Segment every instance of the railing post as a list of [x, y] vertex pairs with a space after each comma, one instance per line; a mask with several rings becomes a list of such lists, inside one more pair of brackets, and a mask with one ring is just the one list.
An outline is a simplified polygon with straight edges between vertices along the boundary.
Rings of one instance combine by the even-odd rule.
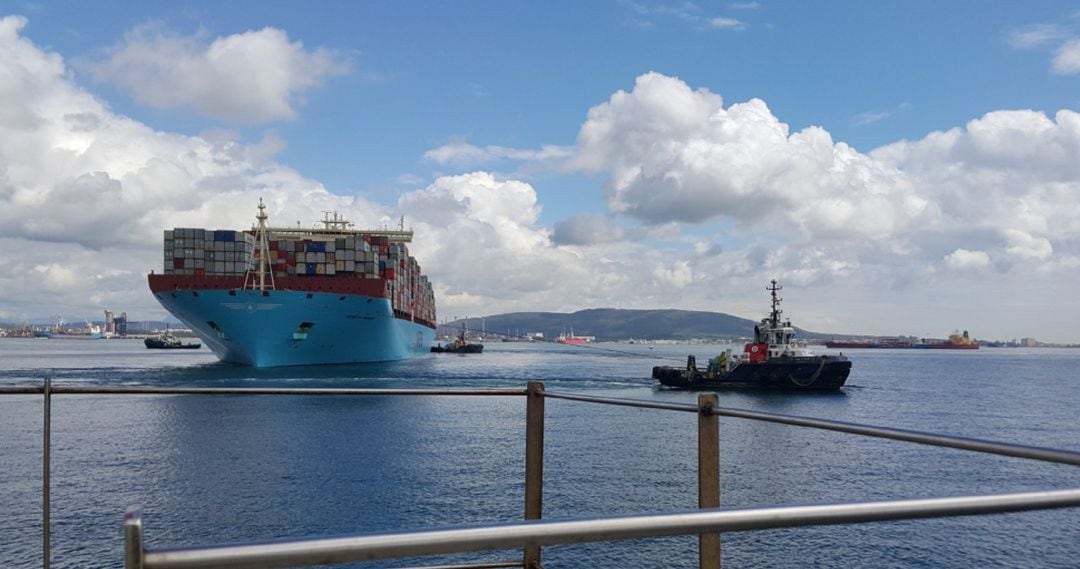
[[144, 548], [143, 543], [141, 513], [137, 508], [132, 507], [127, 510], [124, 517], [125, 555], [124, 569], [143, 569]]
[[[698, 398], [698, 465], [699, 509], [716, 508], [720, 507], [719, 486], [719, 427], [718, 416], [714, 411], [718, 406], [718, 395], [714, 393], [701, 393]], [[699, 535], [699, 568], [704, 569], [719, 569], [721, 565], [720, 533], [705, 533]]]
[[43, 396], [43, 466], [42, 499], [43, 541], [43, 569], [50, 569], [51, 561], [51, 379], [47, 377], [44, 379]]
[[[543, 382], [529, 382], [527, 388], [526, 433], [525, 504], [525, 520], [542, 519], [543, 458], [545, 401]], [[537, 544], [527, 544], [524, 550], [523, 566], [527, 569], [541, 569], [541, 547]]]

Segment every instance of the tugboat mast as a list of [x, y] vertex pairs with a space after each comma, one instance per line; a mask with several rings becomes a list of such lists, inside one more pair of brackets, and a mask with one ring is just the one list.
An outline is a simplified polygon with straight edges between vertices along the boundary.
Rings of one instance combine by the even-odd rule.
[[778, 285], [776, 280], [772, 279], [771, 286], [766, 289], [771, 292], [771, 312], [769, 318], [770, 324], [772, 328], [776, 328], [780, 326], [780, 316], [782, 312], [779, 308], [779, 304], [782, 300], [782, 298], [778, 298], [777, 292], [783, 289]]

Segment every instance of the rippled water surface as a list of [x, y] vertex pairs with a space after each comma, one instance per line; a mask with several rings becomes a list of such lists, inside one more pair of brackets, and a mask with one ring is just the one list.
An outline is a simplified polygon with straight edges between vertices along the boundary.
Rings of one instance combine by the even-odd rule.
[[[122, 567], [121, 514], [132, 504], [142, 509], [149, 548], [436, 527], [520, 519], [523, 511], [524, 400], [512, 397], [74, 396], [53, 397], [53, 567]], [[652, 365], [675, 364], [693, 352], [701, 362], [717, 347], [608, 344], [589, 347], [494, 343], [480, 355], [430, 355], [399, 363], [255, 370], [218, 364], [208, 351], [150, 351], [133, 341], [68, 342], [44, 340], [0, 340], [0, 385], [37, 385], [45, 375], [64, 385], [404, 387], [523, 387], [528, 380], [544, 381], [547, 389], [654, 400], [693, 402], [696, 394], [654, 389], [649, 376]], [[722, 392], [724, 406], [876, 424], [1080, 451], [1080, 350], [986, 349], [974, 352], [872, 350], [852, 353], [854, 371], [842, 395]], [[721, 418], [722, 502], [734, 506], [823, 503], [1012, 492], [1080, 486], [1080, 469], [743, 420]], [[544, 517], [551, 519], [683, 510], [696, 508], [696, 419], [692, 414], [547, 400]], [[722, 539], [725, 567], [1076, 567], [1080, 554], [1080, 509], [1047, 512], [726, 534]], [[0, 396], [0, 568], [41, 566], [41, 396]], [[696, 537], [682, 537], [546, 548], [544, 567], [696, 567]], [[439, 559], [454, 562], [515, 559], [516, 551]], [[427, 560], [363, 565], [383, 567], [437, 563]]]

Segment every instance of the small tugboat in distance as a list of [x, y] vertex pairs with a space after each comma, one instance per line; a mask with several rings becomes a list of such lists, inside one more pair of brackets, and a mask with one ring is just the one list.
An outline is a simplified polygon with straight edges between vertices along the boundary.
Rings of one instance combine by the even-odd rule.
[[483, 344], [477, 343], [469, 343], [466, 338], [466, 331], [463, 327], [458, 337], [452, 342], [445, 345], [441, 343], [434, 345], [429, 349], [433, 353], [454, 353], [467, 354], [482, 353], [483, 349]]
[[789, 320], [782, 320], [777, 292], [782, 289], [773, 279], [769, 288], [772, 301], [771, 314], [755, 326], [753, 342], [745, 345], [744, 355], [732, 357], [726, 352], [710, 360], [707, 369], [703, 371], [697, 368], [694, 356], [689, 356], [686, 367], [655, 366], [651, 376], [667, 387], [687, 389], [754, 388], [793, 390], [834, 391], [843, 386], [850, 373], [851, 361], [843, 355], [816, 355], [793, 341], [794, 329]]
[[171, 334], [167, 332], [154, 337], [147, 338], [143, 341], [147, 349], [197, 349], [201, 348], [201, 343], [186, 343]]

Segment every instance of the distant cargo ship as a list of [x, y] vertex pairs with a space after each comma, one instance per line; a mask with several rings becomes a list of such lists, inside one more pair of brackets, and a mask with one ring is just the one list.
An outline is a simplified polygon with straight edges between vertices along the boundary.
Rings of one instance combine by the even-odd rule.
[[83, 328], [64, 328], [64, 323], [62, 319], [58, 319], [57, 323], [53, 329], [42, 333], [43, 337], [51, 339], [72, 340], [98, 340], [106, 338], [100, 327], [89, 323]]
[[563, 344], [584, 344], [589, 343], [595, 340], [595, 337], [591, 336], [575, 336], [572, 327], [569, 335], [563, 333], [556, 338], [556, 342]]
[[852, 340], [846, 341], [834, 340], [825, 342], [826, 347], [836, 349], [938, 349], [975, 350], [979, 349], [979, 343], [971, 339], [967, 330], [960, 333], [953, 333], [947, 340], [923, 339], [917, 343], [908, 340], [894, 339], [868, 340]]
[[402, 225], [399, 230], [353, 230], [350, 223], [335, 213], [326, 215], [322, 228], [268, 227], [264, 204], [259, 202], [256, 228], [251, 231], [214, 230], [179, 228], [164, 231], [165, 274], [149, 274], [149, 287], [161, 304], [195, 333], [222, 361], [259, 367], [389, 361], [429, 352], [435, 336], [436, 311], [432, 286], [405, 245], [414, 235]]
[[925, 339], [917, 346], [931, 349], [973, 350], [979, 349], [979, 343], [971, 339], [967, 330], [963, 330], [962, 334], [958, 333], [951, 334], [947, 340], [941, 340]]

